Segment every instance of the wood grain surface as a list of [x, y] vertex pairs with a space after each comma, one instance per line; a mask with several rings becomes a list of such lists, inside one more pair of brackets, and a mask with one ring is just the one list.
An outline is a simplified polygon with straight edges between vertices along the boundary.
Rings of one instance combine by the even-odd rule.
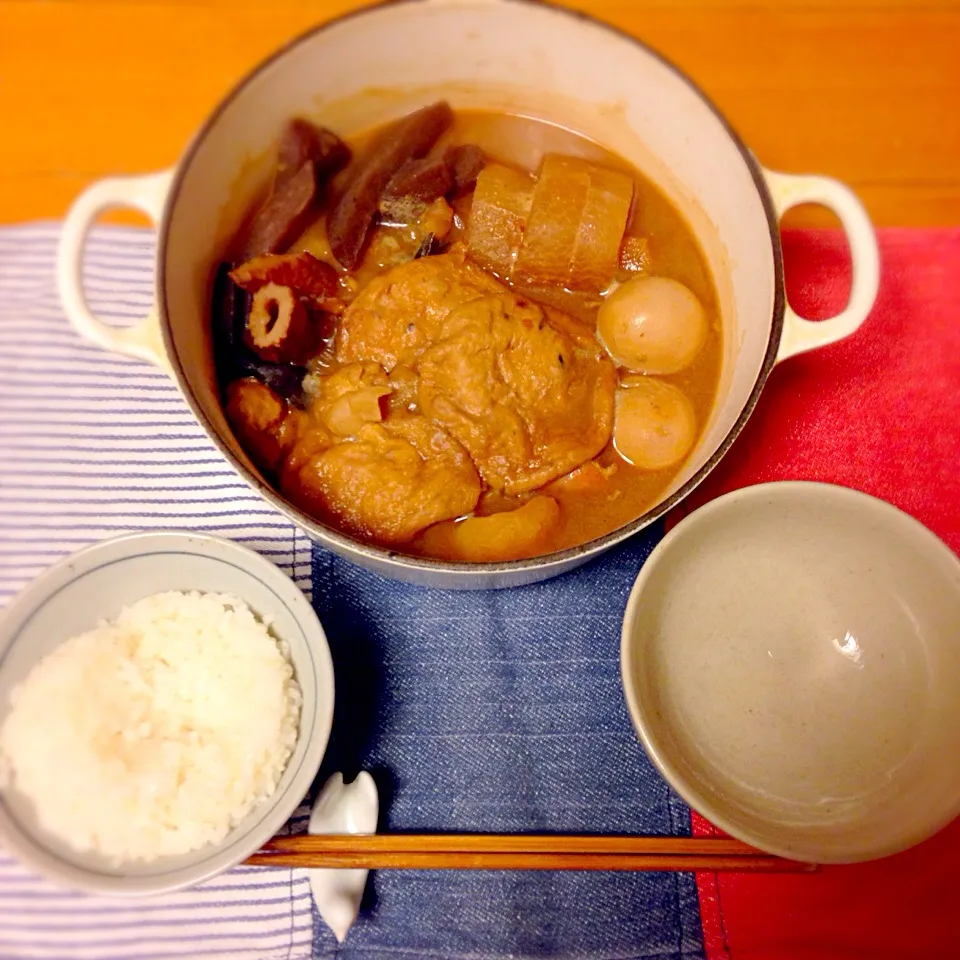
[[768, 855], [735, 839], [651, 836], [491, 834], [386, 834], [370, 835], [299, 835], [274, 838], [244, 862], [253, 865], [264, 866], [390, 869], [623, 870], [730, 870], [738, 872], [816, 872], [818, 866]]
[[[570, 5], [604, 19], [644, 39], [688, 72], [710, 94], [766, 166], [789, 171], [826, 173], [844, 179], [859, 192], [877, 225], [960, 225], [960, 0], [897, 2], [887, 0], [571, 0]], [[120, 2], [109, 0], [0, 0], [0, 223], [60, 216], [84, 184], [108, 174], [145, 172], [172, 164], [213, 105], [246, 71], [283, 42], [322, 20], [359, 6], [354, 0], [273, 0], [253, 3], [222, 0], [167, 0], [163, 2]]]

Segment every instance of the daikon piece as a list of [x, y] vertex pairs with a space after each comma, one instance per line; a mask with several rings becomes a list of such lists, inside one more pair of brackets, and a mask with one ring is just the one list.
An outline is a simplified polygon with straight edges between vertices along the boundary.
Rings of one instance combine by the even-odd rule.
[[627, 174], [590, 164], [589, 170], [590, 184], [577, 233], [571, 260], [569, 277], [566, 285], [569, 290], [597, 293], [607, 288], [615, 278], [619, 263], [621, 241], [627, 225], [633, 199], [634, 182]]
[[517, 257], [513, 280], [519, 284], [532, 287], [553, 286], [578, 292], [599, 293], [613, 281], [618, 266], [620, 246], [630, 212], [633, 196], [633, 180], [625, 174], [575, 157], [547, 155], [542, 162], [524, 239]]
[[511, 275], [531, 209], [533, 182], [527, 175], [500, 164], [489, 164], [480, 173], [477, 179], [469, 221], [468, 234], [468, 255], [480, 266], [505, 280]]
[[589, 164], [577, 158], [549, 154], [543, 160], [536, 185], [533, 191], [533, 201], [522, 243], [518, 252], [512, 279], [521, 285], [567, 287], [570, 277], [572, 260], [591, 183]]

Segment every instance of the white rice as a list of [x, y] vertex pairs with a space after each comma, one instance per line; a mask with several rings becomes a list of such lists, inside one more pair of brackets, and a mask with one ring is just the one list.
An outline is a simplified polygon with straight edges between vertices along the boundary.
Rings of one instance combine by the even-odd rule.
[[301, 696], [286, 649], [244, 603], [228, 595], [171, 592], [151, 596], [124, 609], [117, 619], [67, 641], [37, 663], [12, 696], [12, 709], [0, 728], [0, 761], [5, 789], [14, 788], [32, 801], [41, 825], [79, 851], [94, 851], [117, 863], [185, 853], [221, 840], [259, 802], [273, 794], [297, 741]]

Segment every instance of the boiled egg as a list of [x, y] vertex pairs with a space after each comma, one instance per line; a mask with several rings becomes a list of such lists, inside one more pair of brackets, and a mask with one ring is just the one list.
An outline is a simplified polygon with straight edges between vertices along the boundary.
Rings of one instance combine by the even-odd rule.
[[677, 464], [688, 454], [696, 439], [696, 417], [691, 403], [682, 390], [671, 384], [649, 377], [634, 377], [626, 379], [616, 395], [614, 427], [613, 435], [615, 448], [624, 459], [643, 469], [658, 470]]
[[597, 333], [612, 359], [620, 366], [634, 372], [661, 375], [674, 373], [689, 365], [702, 347], [709, 331], [704, 309], [698, 298], [685, 285], [666, 277], [637, 277], [627, 281], [615, 290], [600, 307], [597, 316]]

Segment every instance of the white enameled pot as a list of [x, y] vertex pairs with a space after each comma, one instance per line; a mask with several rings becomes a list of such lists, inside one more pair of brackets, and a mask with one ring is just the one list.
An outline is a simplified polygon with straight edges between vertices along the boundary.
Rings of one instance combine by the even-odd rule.
[[[860, 203], [844, 185], [825, 177], [788, 175], [763, 169], [706, 97], [681, 72], [637, 40], [585, 16], [530, 0], [408, 0], [365, 9], [325, 24], [291, 43], [244, 78], [211, 115], [174, 169], [145, 176], [102, 180], [79, 197], [66, 219], [59, 257], [59, 284], [67, 317], [84, 336], [108, 349], [145, 359], [171, 372], [200, 423], [238, 472], [266, 499], [331, 550], [387, 576], [435, 586], [472, 589], [512, 586], [544, 579], [573, 568], [648, 525], [691, 491], [727, 450], [749, 416], [772, 366], [790, 356], [829, 344], [853, 333], [868, 315], [878, 286], [878, 252], [872, 228]], [[526, 114], [567, 126], [617, 152], [654, 180], [685, 213], [706, 252], [718, 288], [725, 332], [725, 350], [718, 401], [694, 453], [662, 501], [636, 521], [580, 547], [529, 560], [486, 565], [426, 561], [362, 544], [306, 516], [272, 490], [235, 440], [218, 401], [208, 319], [209, 285], [215, 259], [242, 216], [244, 205], [268, 179], [277, 134], [288, 117], [304, 114], [347, 135], [396, 118], [441, 96], [457, 107], [482, 107]], [[81, 290], [81, 266], [86, 232], [101, 211], [118, 205], [139, 208], [159, 224], [155, 308], [140, 325], [120, 331], [93, 316]], [[853, 280], [849, 303], [838, 316], [816, 323], [802, 320], [785, 302], [778, 220], [788, 208], [801, 203], [821, 203], [836, 212], [847, 234], [852, 254]]]

